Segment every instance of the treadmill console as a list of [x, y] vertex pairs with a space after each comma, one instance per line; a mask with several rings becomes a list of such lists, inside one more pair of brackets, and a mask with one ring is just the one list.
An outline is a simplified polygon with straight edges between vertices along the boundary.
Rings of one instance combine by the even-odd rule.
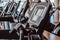
[[[47, 3], [42, 3], [34, 5], [35, 7], [31, 10], [33, 11], [30, 10], [31, 15], [28, 21], [31, 25], [34, 25], [39, 26], [39, 25], [46, 15], [46, 12], [47, 14], [49, 7], [50, 9], [50, 5]], [[31, 9], [31, 8], [30, 7], [30, 9]]]

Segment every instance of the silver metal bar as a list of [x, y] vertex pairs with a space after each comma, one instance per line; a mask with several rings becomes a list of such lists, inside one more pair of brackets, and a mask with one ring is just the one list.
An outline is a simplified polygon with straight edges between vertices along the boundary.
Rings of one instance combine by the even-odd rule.
[[10, 30], [13, 30], [14, 28], [13, 24], [14, 25], [13, 23], [9, 23], [9, 26]]
[[22, 40], [22, 30], [20, 30], [20, 36], [19, 40]]

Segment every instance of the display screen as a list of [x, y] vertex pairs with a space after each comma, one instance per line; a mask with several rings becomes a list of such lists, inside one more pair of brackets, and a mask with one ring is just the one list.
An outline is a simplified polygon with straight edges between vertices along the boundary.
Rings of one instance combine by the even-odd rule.
[[43, 9], [38, 9], [38, 11], [33, 15], [32, 20], [36, 22], [36, 20], [37, 22], [39, 18], [42, 14], [43, 13]]
[[[42, 21], [45, 21], [46, 15], [49, 15], [47, 17], [50, 15], [48, 14], [50, 10], [50, 4], [49, 6], [47, 2], [45, 5], [45, 1], [43, 4], [43, 2], [35, 5], [34, 4], [34, 8], [33, 8], [31, 12], [30, 10], [31, 15], [28, 21], [29, 24], [39, 26]], [[48, 11], [48, 9], [49, 9], [49, 10]]]

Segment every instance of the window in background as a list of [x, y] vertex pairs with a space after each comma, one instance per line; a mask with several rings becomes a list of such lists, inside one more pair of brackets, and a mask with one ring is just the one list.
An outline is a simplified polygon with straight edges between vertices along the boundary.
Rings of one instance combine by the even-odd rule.
[[[54, 13], [50, 18], [50, 23], [54, 24]], [[54, 0], [50, 0], [52, 4], [53, 8], [54, 6], [53, 3], [54, 5]]]
[[[50, 18], [50, 23], [54, 24], [54, 13]], [[55, 35], [51, 33], [50, 34], [50, 40], [55, 40]], [[54, 7], [53, 2], [54, 4], [54, 0], [50, 0], [52, 4], [53, 8]]]
[[46, 0], [41, 0], [41, 2], [46, 2]]

